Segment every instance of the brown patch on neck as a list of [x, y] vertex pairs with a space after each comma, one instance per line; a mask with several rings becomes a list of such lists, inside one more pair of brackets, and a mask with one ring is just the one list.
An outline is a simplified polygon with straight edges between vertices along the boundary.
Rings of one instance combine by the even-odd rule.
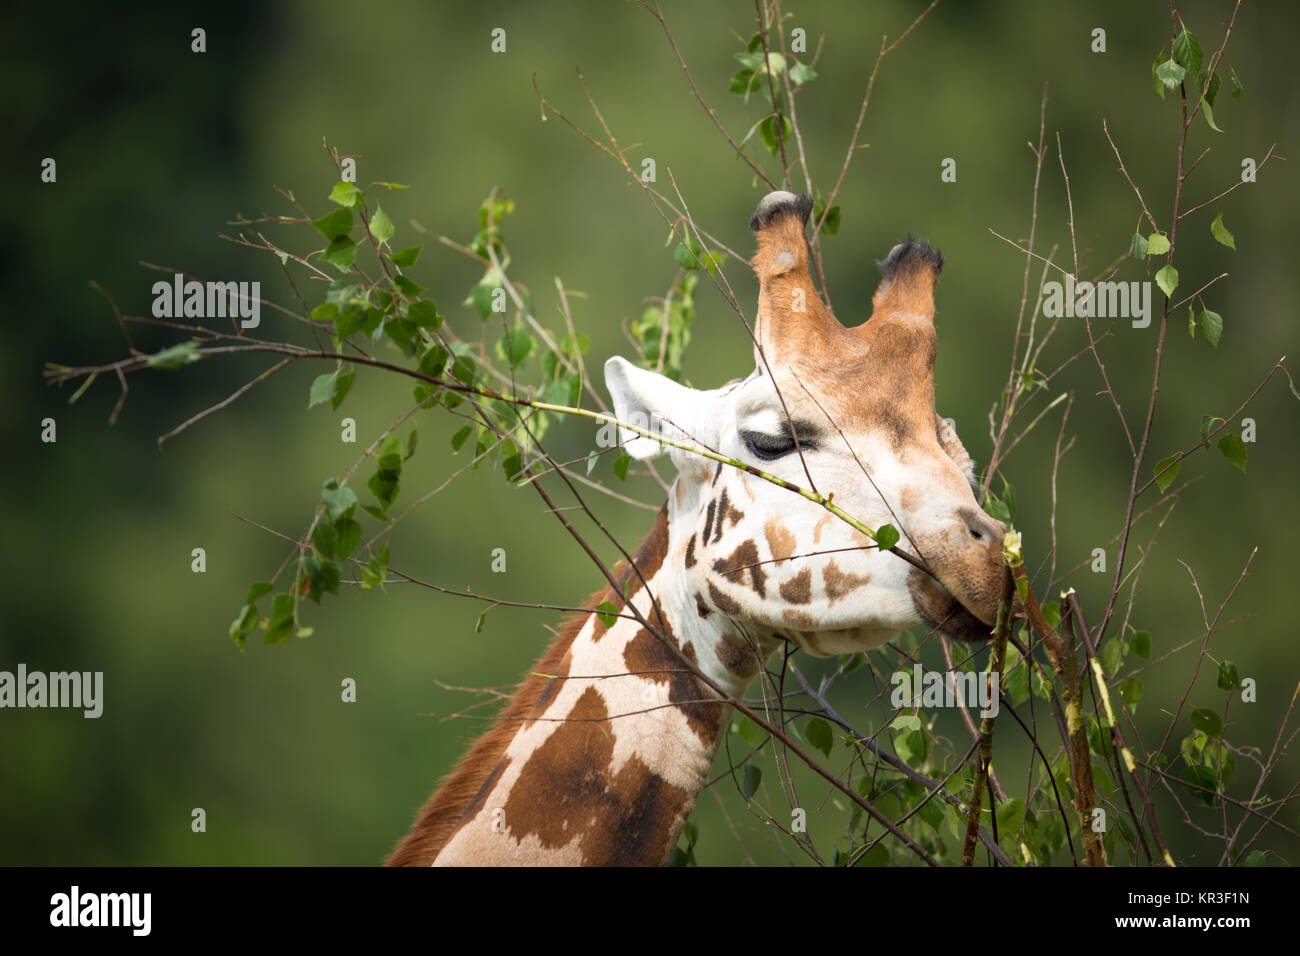
[[501, 838], [522, 840], [534, 835], [544, 849], [557, 849], [577, 841], [584, 865], [662, 865], [671, 851], [676, 823], [691, 796], [686, 790], [667, 783], [634, 754], [614, 777], [609, 774], [618, 722], [610, 720], [603, 698], [593, 686], [579, 697], [567, 719], [527, 760], [503, 808], [507, 833]]
[[756, 649], [747, 645], [741, 638], [724, 634], [715, 647], [715, 652], [721, 664], [731, 673], [744, 680], [750, 680], [758, 671], [761, 664], [760, 656]]
[[[722, 706], [713, 697], [712, 691], [691, 672], [682, 663], [656, 636], [642, 627], [624, 649], [624, 660], [630, 672], [656, 684], [669, 684], [669, 698], [685, 716], [689, 725], [703, 744], [710, 745], [716, 736]], [[684, 656], [693, 664], [697, 664], [697, 656], [689, 641], [682, 649]], [[663, 631], [667, 639], [677, 645], [677, 640], [670, 628]]]
[[[542, 714], [559, 681], [533, 676], [522, 683], [493, 727], [478, 740], [422, 808], [412, 829], [398, 844], [385, 862], [385, 866], [429, 866], [465, 820], [473, 816], [495, 779], [505, 768], [504, 752], [526, 718], [535, 718]], [[533, 671], [554, 674], [567, 673], [567, 660], [572, 643], [585, 622], [585, 614], [570, 619]], [[608, 588], [592, 599], [595, 604], [610, 593]]]
[[[401, 840], [384, 863], [389, 866], [429, 866], [461, 825], [477, 811], [477, 805], [491, 788], [488, 783], [504, 769], [503, 754], [521, 726], [541, 716], [560, 685], [560, 681], [531, 675], [521, 683], [492, 728], [475, 743], [422, 808], [409, 834]], [[591, 615], [584, 613], [569, 618], [542, 659], [529, 672], [534, 673], [568, 675], [571, 645]], [[633, 564], [647, 582], [660, 570], [667, 548], [667, 506], [661, 510], [651, 531], [634, 556]], [[621, 610], [625, 605], [622, 593], [626, 588], [629, 598], [641, 588], [641, 580], [625, 562], [614, 571], [619, 589], [607, 587], [590, 598], [587, 605], [592, 608], [607, 600]], [[597, 616], [593, 622], [592, 641], [598, 640], [606, 629]]]

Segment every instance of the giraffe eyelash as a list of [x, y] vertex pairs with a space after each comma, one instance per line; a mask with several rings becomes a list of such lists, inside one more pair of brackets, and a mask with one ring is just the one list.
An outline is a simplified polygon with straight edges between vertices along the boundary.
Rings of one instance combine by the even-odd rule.
[[746, 448], [756, 457], [765, 461], [772, 461], [794, 452], [797, 447], [806, 452], [815, 449], [813, 443], [801, 435], [797, 445], [793, 434], [789, 432], [779, 435], [771, 435], [763, 432], [751, 431], [742, 431], [740, 437]]

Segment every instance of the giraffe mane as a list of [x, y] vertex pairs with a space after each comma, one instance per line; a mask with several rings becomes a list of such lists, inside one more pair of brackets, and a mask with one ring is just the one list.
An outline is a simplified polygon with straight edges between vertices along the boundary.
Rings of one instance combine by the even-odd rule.
[[[430, 866], [461, 826], [474, 815], [508, 762], [505, 751], [520, 729], [541, 714], [568, 673], [566, 658], [572, 644], [589, 619], [591, 612], [576, 612], [564, 621], [554, 641], [515, 691], [490, 730], [481, 737], [442, 782], [419, 813], [411, 831], [399, 842], [385, 862], [386, 866]], [[607, 601], [621, 611], [625, 605], [624, 594], [630, 600], [658, 569], [667, 549], [667, 507], [665, 503], [651, 531], [634, 556], [635, 569], [625, 560], [612, 569], [618, 588], [606, 586], [591, 597], [586, 606], [594, 608]], [[595, 640], [606, 628], [597, 620]]]
[[[558, 637], [514, 693], [491, 730], [484, 734], [446, 777], [422, 809], [410, 833], [399, 843], [384, 864], [388, 866], [429, 866], [486, 793], [503, 768], [504, 752], [523, 722], [554, 690], [554, 680], [537, 674], [557, 674], [572, 643], [586, 621], [587, 614], [581, 613], [568, 618], [562, 626]], [[607, 587], [592, 597], [589, 607], [610, 599], [611, 589]]]

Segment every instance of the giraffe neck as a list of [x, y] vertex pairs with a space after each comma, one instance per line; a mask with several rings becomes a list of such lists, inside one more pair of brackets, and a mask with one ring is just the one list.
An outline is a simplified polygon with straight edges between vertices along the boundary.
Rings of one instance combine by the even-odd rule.
[[[708, 777], [728, 710], [662, 641], [633, 617], [620, 616], [607, 626], [597, 615], [584, 613], [569, 621], [533, 671], [515, 693], [492, 730], [482, 737], [427, 803], [413, 829], [388, 858], [388, 865], [659, 865], [666, 861]], [[741, 694], [775, 643], [747, 644], [725, 617], [707, 611], [686, 588], [684, 565], [690, 528], [673, 535], [673, 515], [687, 505], [685, 488], [676, 487], [630, 564], [617, 569], [618, 592], [610, 587], [592, 597], [592, 608], [608, 600], [625, 616], [631, 613], [621, 595], [702, 671], [733, 694]]]

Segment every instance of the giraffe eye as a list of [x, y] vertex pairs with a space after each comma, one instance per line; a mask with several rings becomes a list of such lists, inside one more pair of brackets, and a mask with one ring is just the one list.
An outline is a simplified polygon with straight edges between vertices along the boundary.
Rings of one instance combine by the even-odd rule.
[[[796, 444], [791, 434], [775, 435], [752, 431], [746, 431], [741, 433], [742, 440], [746, 448], [756, 457], [762, 460], [769, 461], [778, 459], [796, 450]], [[803, 446], [806, 451], [810, 445], [804, 441]]]

